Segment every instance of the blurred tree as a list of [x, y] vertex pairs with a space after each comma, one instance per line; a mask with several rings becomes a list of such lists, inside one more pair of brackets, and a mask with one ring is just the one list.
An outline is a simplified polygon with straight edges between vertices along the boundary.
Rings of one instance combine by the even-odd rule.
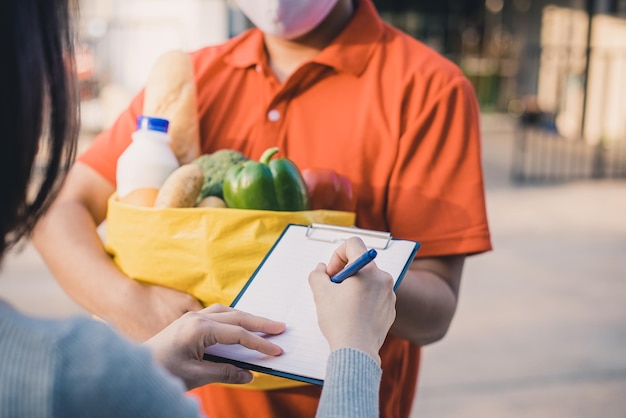
[[438, 1], [414, 0], [374, 0], [374, 3], [380, 12], [399, 12], [414, 11], [426, 14], [442, 14], [451, 12], [458, 13], [472, 13], [482, 9], [484, 5], [484, 0], [451, 0], [436, 2]]
[[484, 0], [448, 0], [436, 2], [423, 0], [373, 0], [382, 17], [391, 24], [412, 36], [424, 42], [439, 52], [456, 62], [460, 62], [462, 51], [462, 34], [468, 28], [477, 28], [480, 34], [484, 18]]

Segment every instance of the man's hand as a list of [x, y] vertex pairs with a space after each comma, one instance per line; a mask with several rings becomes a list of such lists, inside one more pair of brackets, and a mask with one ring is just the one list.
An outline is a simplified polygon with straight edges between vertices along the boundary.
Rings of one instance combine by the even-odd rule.
[[156, 359], [173, 374], [181, 378], [189, 389], [210, 383], [217, 382], [235, 384], [249, 383], [252, 379], [252, 374], [233, 365], [202, 360], [206, 348], [217, 343], [226, 344], [239, 344], [267, 355], [276, 356], [282, 354], [282, 348], [254, 333], [279, 334], [285, 330], [285, 324], [249, 314], [220, 305], [214, 305], [197, 312], [188, 312], [145, 343], [153, 352]]
[[112, 322], [120, 331], [134, 339], [144, 341], [161, 331], [166, 327], [186, 313], [198, 311], [203, 308], [199, 301], [189, 294], [169, 288], [160, 286], [142, 284], [137, 293], [127, 303], [140, 307], [142, 314], [134, 314], [132, 320], [127, 319], [123, 320], [115, 318], [105, 318]]

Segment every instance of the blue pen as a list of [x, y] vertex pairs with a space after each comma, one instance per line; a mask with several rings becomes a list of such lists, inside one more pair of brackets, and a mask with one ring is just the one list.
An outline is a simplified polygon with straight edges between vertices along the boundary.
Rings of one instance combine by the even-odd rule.
[[352, 263], [346, 266], [339, 272], [331, 278], [331, 281], [335, 283], [340, 283], [349, 277], [354, 275], [361, 269], [373, 260], [377, 255], [377, 251], [374, 249], [370, 249], [362, 255]]

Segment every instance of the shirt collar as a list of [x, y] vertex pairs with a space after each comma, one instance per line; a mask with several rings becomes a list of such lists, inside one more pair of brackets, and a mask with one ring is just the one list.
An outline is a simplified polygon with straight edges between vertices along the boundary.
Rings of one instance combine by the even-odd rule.
[[266, 58], [264, 47], [263, 35], [261, 31], [257, 29], [251, 29], [238, 36], [239, 40], [233, 48], [231, 53], [225, 57], [226, 62], [235, 67], [240, 68], [246, 68], [260, 64], [264, 62]]
[[[371, 0], [357, 0], [355, 12], [349, 23], [337, 37], [311, 61], [331, 67], [338, 71], [348, 72], [358, 76], [364, 71], [368, 62], [384, 32], [384, 24]], [[226, 57], [227, 62], [236, 67], [243, 68], [259, 65], [264, 65], [266, 61], [266, 55], [263, 43], [263, 33], [256, 28], [241, 35], [241, 39], [237, 46], [230, 55]]]

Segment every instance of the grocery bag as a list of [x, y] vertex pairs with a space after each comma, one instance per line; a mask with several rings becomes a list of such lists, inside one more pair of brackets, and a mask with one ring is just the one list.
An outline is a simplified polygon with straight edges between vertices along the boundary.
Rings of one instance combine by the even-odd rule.
[[[354, 226], [355, 214], [351, 212], [319, 210], [292, 212], [222, 208], [169, 208], [159, 209], [123, 204], [115, 194], [108, 201], [105, 248], [116, 264], [127, 276], [144, 283], [164, 286], [186, 292], [194, 296], [205, 306], [217, 303], [230, 305], [287, 225], [291, 223], [306, 225], [313, 223], [323, 223], [344, 226]], [[265, 390], [299, 386], [303, 383], [268, 375], [255, 373], [255, 379], [251, 384], [237, 387]]]

